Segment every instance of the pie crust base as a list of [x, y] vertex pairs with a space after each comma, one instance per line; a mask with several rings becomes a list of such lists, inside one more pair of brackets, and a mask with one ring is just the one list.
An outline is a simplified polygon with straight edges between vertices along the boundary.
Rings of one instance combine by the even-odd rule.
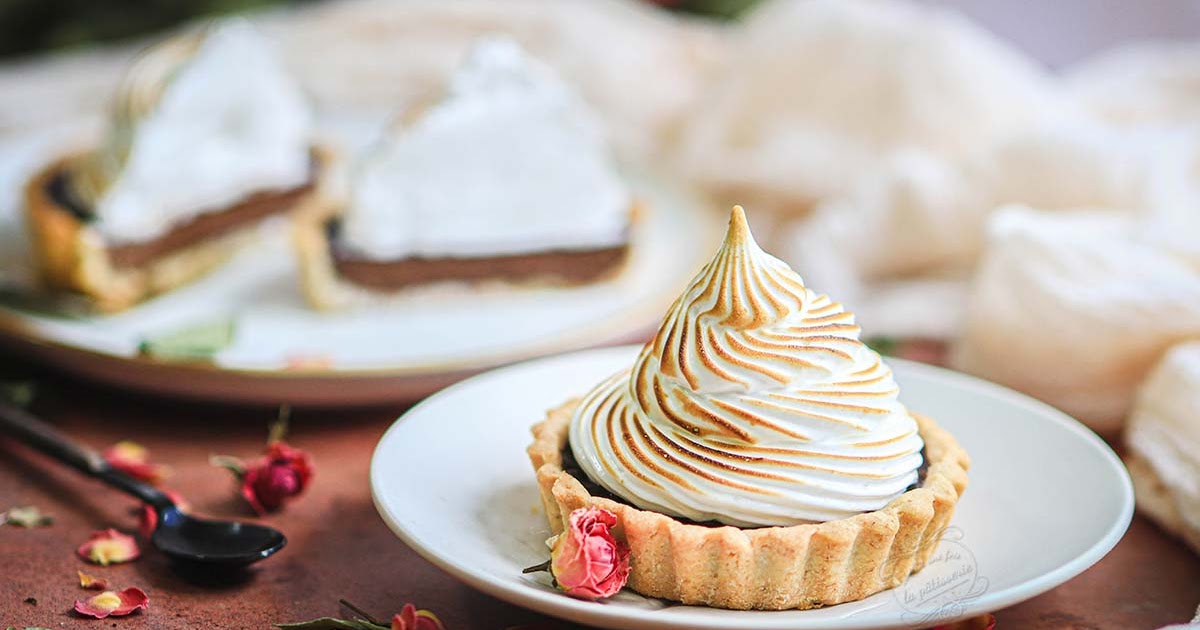
[[614, 534], [631, 548], [631, 570], [627, 586], [641, 595], [716, 608], [775, 610], [814, 608], [858, 600], [903, 583], [910, 574], [923, 568], [941, 537], [967, 484], [968, 456], [954, 438], [928, 417], [913, 414], [924, 442], [928, 467], [923, 484], [899, 496], [880, 510], [824, 523], [750, 529], [686, 523], [669, 516], [589, 494], [580, 481], [562, 469], [562, 451], [567, 442], [570, 421], [579, 399], [574, 399], [548, 412], [546, 419], [533, 427], [534, 442], [526, 449], [536, 473], [543, 506], [554, 534], [562, 533], [572, 510], [593, 505], [613, 511], [619, 519]]
[[[48, 190], [50, 182], [80, 155], [70, 155], [50, 163], [27, 182], [24, 191], [25, 210], [36, 267], [43, 282], [51, 288], [76, 292], [88, 296], [98, 310], [108, 313], [123, 310], [155, 295], [174, 289], [207, 273], [223, 263], [253, 239], [253, 233], [261, 221], [256, 221], [215, 237], [202, 240], [157, 257], [145, 264], [131, 267], [121, 267], [114, 264], [101, 234], [59, 203]], [[333, 155], [329, 149], [315, 146], [312, 150], [316, 163], [312, 189], [292, 207], [298, 207], [323, 194], [328, 187]], [[284, 215], [292, 210], [284, 210], [277, 214]]]

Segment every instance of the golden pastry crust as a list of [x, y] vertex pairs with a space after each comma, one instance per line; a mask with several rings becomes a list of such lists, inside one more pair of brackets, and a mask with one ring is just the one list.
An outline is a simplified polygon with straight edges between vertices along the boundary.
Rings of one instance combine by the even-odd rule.
[[[203, 240], [158, 257], [144, 265], [123, 268], [112, 264], [102, 235], [57, 202], [49, 192], [49, 183], [82, 156], [70, 155], [50, 163], [27, 182], [24, 191], [25, 212], [36, 267], [43, 282], [50, 288], [76, 292], [89, 297], [98, 310], [106, 312], [120, 311], [151, 297], [178, 287], [209, 272], [224, 262], [250, 240], [258, 221], [217, 237]], [[313, 188], [296, 205], [302, 205], [312, 198], [322, 196], [328, 187], [333, 156], [332, 151], [323, 147], [313, 147], [313, 154], [317, 164]]]
[[928, 467], [924, 482], [877, 511], [823, 523], [751, 529], [685, 523], [671, 517], [589, 494], [580, 481], [562, 469], [562, 456], [577, 398], [549, 411], [545, 420], [533, 427], [534, 442], [526, 449], [536, 473], [543, 506], [555, 535], [563, 531], [569, 514], [578, 507], [595, 506], [611, 510], [619, 516], [615, 535], [630, 544], [632, 568], [627, 586], [641, 595], [718, 608], [776, 610], [813, 608], [858, 600], [903, 583], [911, 573], [923, 568], [949, 522], [968, 481], [969, 457], [952, 436], [927, 417], [913, 414], [924, 441]]
[[[553, 275], [521, 280], [496, 280], [464, 282], [443, 281], [399, 289], [395, 291], [381, 291], [359, 285], [343, 278], [336, 269], [327, 228], [329, 221], [340, 215], [344, 209], [343, 204], [327, 199], [321, 202], [310, 204], [298, 214], [294, 225], [293, 240], [298, 254], [302, 291], [311, 305], [319, 310], [335, 310], [352, 307], [385, 303], [418, 292], [444, 294], [455, 294], [465, 290], [473, 293], [482, 289], [496, 288], [501, 289], [526, 286], [570, 286], [610, 280], [621, 275], [633, 255], [631, 251], [603, 277], [583, 283], [572, 282]], [[643, 209], [636, 200], [629, 210], [631, 234], [636, 228]], [[629, 242], [630, 251], [634, 245], [632, 237]]]

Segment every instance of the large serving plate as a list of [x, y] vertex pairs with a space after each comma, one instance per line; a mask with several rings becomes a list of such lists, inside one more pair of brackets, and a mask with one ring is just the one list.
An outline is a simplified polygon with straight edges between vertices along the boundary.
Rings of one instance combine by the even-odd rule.
[[[419, 397], [466, 375], [501, 364], [557, 352], [634, 340], [650, 332], [662, 313], [712, 251], [719, 237], [720, 218], [703, 198], [644, 175], [631, 175], [636, 197], [645, 205], [633, 234], [633, 253], [625, 271], [613, 281], [580, 287], [473, 290], [467, 287], [443, 287], [411, 295], [388, 305], [337, 312], [315, 312], [302, 299], [286, 225], [267, 225], [257, 245], [209, 277], [122, 313], [104, 316], [64, 317], [31, 307], [21, 294], [29, 284], [28, 253], [15, 190], [52, 141], [39, 137], [0, 146], [0, 294], [0, 343], [73, 371], [116, 384], [160, 392], [235, 401], [341, 404], [387, 402]], [[144, 342], [193, 335], [212, 338], [214, 330], [228, 330], [227, 340], [204, 361], [182, 361], [140, 351]]]
[[931, 416], [957, 437], [972, 459], [969, 487], [929, 564], [900, 587], [859, 601], [816, 610], [767, 612], [721, 610], [673, 604], [625, 592], [603, 603], [576, 601], [553, 590], [545, 574], [523, 575], [520, 569], [543, 562], [549, 555], [545, 542], [551, 533], [541, 510], [533, 471], [525, 455], [530, 427], [553, 407], [632, 362], [637, 348], [630, 346], [587, 351], [525, 363], [478, 375], [434, 395], [406, 413], [381, 439], [370, 467], [373, 496], [381, 516], [403, 541], [441, 568], [480, 590], [514, 603], [577, 622], [613, 628], [767, 628], [812, 629], [923, 628], [1003, 608], [1042, 593], [1074, 577], [1103, 557], [1119, 541], [1133, 516], [1133, 494], [1126, 471], [1109, 447], [1081, 424], [1050, 407], [1002, 387], [950, 371], [896, 359], [891, 360], [906, 405]]

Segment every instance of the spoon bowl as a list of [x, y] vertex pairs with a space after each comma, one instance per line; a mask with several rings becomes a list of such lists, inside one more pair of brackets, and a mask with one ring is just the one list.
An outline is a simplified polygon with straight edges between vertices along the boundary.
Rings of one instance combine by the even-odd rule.
[[173, 560], [193, 565], [205, 565], [223, 568], [234, 568], [243, 567], [268, 557], [283, 548], [287, 541], [282, 533], [270, 527], [249, 523], [203, 519], [183, 513], [175, 505], [158, 509], [158, 526], [150, 539], [155, 547]]

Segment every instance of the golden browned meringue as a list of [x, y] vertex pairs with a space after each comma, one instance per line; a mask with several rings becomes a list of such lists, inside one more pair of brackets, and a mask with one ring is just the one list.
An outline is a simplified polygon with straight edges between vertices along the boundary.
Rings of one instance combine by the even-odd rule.
[[916, 423], [898, 399], [898, 388], [880, 356], [861, 342], [853, 316], [838, 303], [805, 287], [801, 278], [784, 263], [761, 250], [752, 237], [741, 207], [734, 207], [726, 239], [713, 261], [704, 267], [672, 307], [659, 330], [632, 367], [605, 380], [583, 398], [571, 421], [570, 448], [587, 476], [611, 492], [645, 509], [699, 521], [716, 521], [739, 526], [784, 525], [837, 519], [881, 508], [916, 482], [923, 444]]

